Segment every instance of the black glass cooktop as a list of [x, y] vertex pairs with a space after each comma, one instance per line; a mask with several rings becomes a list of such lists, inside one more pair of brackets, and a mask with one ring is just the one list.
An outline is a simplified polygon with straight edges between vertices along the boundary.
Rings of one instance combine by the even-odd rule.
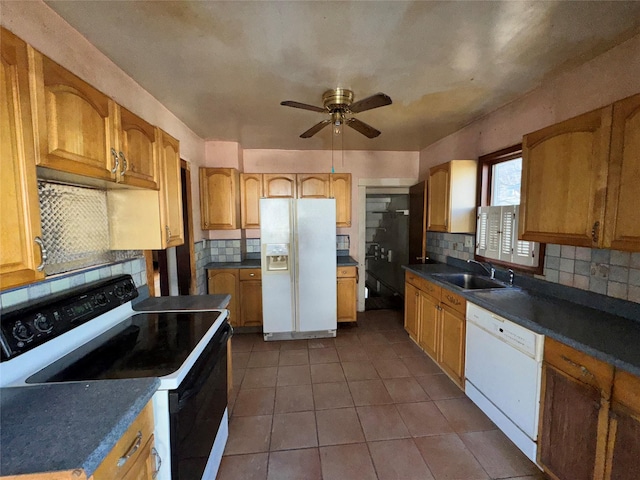
[[70, 353], [27, 379], [26, 383], [46, 383], [76, 381], [149, 377], [159, 377], [171, 374], [179, 368], [219, 316], [219, 312], [179, 312], [143, 313], [135, 315], [97, 337], [80, 348]]

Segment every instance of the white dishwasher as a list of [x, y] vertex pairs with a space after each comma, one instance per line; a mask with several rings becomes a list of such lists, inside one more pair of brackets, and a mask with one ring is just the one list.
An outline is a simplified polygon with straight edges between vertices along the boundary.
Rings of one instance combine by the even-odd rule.
[[467, 307], [465, 393], [516, 445], [527, 457], [536, 463], [537, 439], [541, 377], [544, 337], [473, 304], [468, 302]]

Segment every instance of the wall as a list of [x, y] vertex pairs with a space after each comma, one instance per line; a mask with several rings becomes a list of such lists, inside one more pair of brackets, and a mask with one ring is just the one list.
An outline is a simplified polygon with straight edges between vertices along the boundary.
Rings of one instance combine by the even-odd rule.
[[42, 1], [27, 1], [25, 2], [2, 2], [0, 20], [0, 24], [30, 44], [35, 48], [115, 100], [119, 104], [151, 123], [158, 126], [180, 141], [181, 157], [191, 163], [192, 172], [191, 179], [194, 205], [193, 212], [196, 239], [203, 238], [203, 232], [198, 228], [200, 216], [197, 168], [205, 163], [205, 142], [200, 138], [147, 91], [138, 84]]
[[[332, 165], [336, 173], [352, 173], [352, 225], [348, 228], [338, 228], [336, 232], [356, 240], [358, 229], [358, 183], [361, 178], [413, 178], [417, 180], [419, 159], [418, 152], [345, 151], [343, 156], [342, 152], [320, 151], [276, 150], [241, 150], [241, 155], [236, 154], [237, 150], [226, 142], [207, 142], [205, 147], [206, 155], [206, 165], [210, 167], [232, 167], [248, 173], [331, 173]], [[209, 239], [241, 239], [240, 230], [235, 231], [209, 231]], [[354, 240], [351, 244], [350, 254], [357, 259], [358, 253], [358, 245]], [[246, 230], [247, 238], [259, 238], [259, 230]]]
[[491, 113], [424, 149], [420, 153], [420, 179], [426, 178], [429, 167], [443, 163], [453, 159], [475, 159], [483, 155], [520, 143], [525, 134], [584, 113], [610, 104], [617, 100], [639, 93], [640, 65], [640, 34], [606, 52], [576, 68], [551, 78], [545, 79], [540, 86], [519, 99]]

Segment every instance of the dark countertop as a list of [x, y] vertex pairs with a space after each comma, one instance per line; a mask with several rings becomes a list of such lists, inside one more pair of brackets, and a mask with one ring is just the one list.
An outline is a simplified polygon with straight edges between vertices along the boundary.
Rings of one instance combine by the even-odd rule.
[[230, 302], [231, 296], [227, 294], [214, 294], [210, 295], [194, 295], [172, 296], [150, 297], [132, 306], [134, 310], [144, 312], [152, 312], [178, 310], [199, 310], [222, 309], [226, 308]]
[[500, 289], [468, 291], [444, 281], [436, 275], [443, 273], [454, 273], [466, 271], [446, 264], [407, 265], [403, 268], [439, 285], [462, 295], [469, 301], [533, 331], [548, 336], [636, 375], [640, 375], [640, 318], [628, 318], [527, 289], [515, 287]]
[[0, 459], [0, 470], [3, 475], [12, 475], [81, 469], [90, 477], [149, 401], [159, 386], [159, 379], [155, 378], [110, 380], [49, 384], [4, 388], [0, 389], [0, 444], [2, 448]]
[[[213, 262], [209, 263], [204, 266], [205, 270], [212, 269], [241, 268], [261, 268], [261, 263], [260, 259], [247, 259], [240, 262]], [[350, 256], [346, 255], [337, 255], [337, 266], [357, 266], [358, 262]]]

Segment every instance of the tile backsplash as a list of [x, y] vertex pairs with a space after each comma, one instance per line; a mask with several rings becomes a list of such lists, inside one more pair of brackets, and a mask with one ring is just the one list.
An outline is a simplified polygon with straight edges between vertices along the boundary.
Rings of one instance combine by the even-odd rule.
[[[596, 249], [550, 244], [546, 244], [544, 273], [534, 277], [546, 281], [593, 292], [624, 300], [640, 303], [640, 254], [613, 250]], [[464, 247], [465, 238], [472, 238], [475, 243], [475, 235], [427, 232], [427, 250], [430, 257], [439, 261], [446, 262], [446, 256], [466, 260], [474, 257], [474, 247]]]
[[65, 291], [88, 283], [118, 275], [127, 274], [131, 275], [137, 287], [141, 287], [147, 284], [145, 260], [143, 256], [121, 262], [94, 267], [65, 274], [55, 275], [44, 280], [27, 286], [14, 288], [0, 293], [0, 305], [3, 310], [12, 306], [34, 300], [53, 294]]
[[[243, 240], [238, 239], [226, 240], [206, 240], [200, 241], [195, 244], [197, 287], [198, 294], [205, 294], [207, 291], [207, 282], [205, 266], [209, 263], [217, 263], [240, 262], [246, 259], [260, 259], [260, 238], [252, 238]], [[348, 235], [336, 235], [336, 250], [348, 254], [348, 250], [350, 245], [350, 239]]]

